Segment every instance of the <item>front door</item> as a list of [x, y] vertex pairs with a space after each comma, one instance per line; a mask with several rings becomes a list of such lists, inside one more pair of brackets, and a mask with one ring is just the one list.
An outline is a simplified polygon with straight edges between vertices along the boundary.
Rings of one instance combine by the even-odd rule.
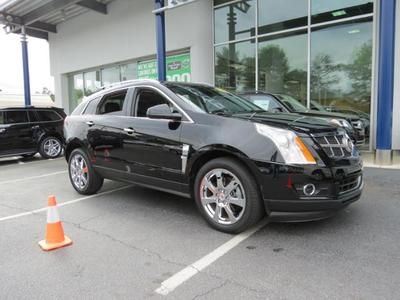
[[149, 119], [146, 114], [148, 109], [153, 106], [161, 104], [167, 104], [173, 107], [172, 103], [157, 91], [150, 88], [136, 88], [135, 92], [131, 117], [127, 118], [124, 122], [123, 156], [131, 174], [135, 177], [135, 181], [142, 181], [145, 183], [151, 180], [161, 188], [179, 190], [183, 179], [182, 162], [182, 152], [183, 146], [180, 141], [181, 123], [168, 120]]
[[16, 155], [35, 151], [33, 143], [33, 130], [28, 118], [28, 113], [24, 110], [8, 110], [0, 113], [0, 155]]

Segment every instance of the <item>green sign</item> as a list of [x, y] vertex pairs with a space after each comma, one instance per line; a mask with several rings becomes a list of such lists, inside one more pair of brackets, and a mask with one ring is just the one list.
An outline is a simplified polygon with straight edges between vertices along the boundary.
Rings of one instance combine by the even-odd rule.
[[[166, 57], [167, 77], [167, 81], [174, 81], [187, 82], [191, 81], [191, 75], [190, 54], [188, 53], [186, 54], [174, 55]], [[157, 62], [155, 59], [146, 61], [138, 62], [137, 70], [138, 74], [138, 79], [157, 79]]]

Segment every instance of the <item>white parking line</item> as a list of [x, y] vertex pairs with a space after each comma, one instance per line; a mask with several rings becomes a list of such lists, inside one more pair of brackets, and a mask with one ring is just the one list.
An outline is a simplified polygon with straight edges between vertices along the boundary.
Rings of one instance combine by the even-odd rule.
[[174, 290], [179, 286], [204, 269], [248, 238], [262, 228], [268, 223], [268, 219], [266, 218], [256, 226], [242, 233], [235, 236], [231, 239], [202, 258], [178, 272], [171, 277], [161, 283], [161, 286], [154, 291], [161, 295], [166, 296]]
[[60, 172], [55, 172], [42, 175], [28, 177], [16, 179], [4, 181], [0, 181], [0, 185], [2, 184], [6, 184], [19, 182], [29, 180], [41, 178], [62, 174], [67, 173], [67, 171], [58, 171]]
[[[72, 200], [64, 202], [57, 204], [58, 207], [70, 205], [75, 203], [94, 198], [100, 196], [112, 193], [118, 191], [126, 189], [133, 186], [134, 185], [129, 185], [107, 191], [92, 195]], [[48, 207], [44, 207], [42, 208], [17, 214], [5, 217], [0, 218], [0, 222], [18, 218], [31, 215], [42, 212], [47, 210]]]

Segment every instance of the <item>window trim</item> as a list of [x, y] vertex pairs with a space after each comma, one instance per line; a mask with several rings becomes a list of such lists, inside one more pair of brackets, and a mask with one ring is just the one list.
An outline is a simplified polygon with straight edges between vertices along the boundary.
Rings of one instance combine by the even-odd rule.
[[195, 123], [193, 120], [186, 111], [179, 106], [174, 100], [163, 91], [160, 89], [156, 87], [148, 85], [136, 85], [131, 87], [135, 90], [133, 95], [131, 111], [129, 113], [129, 117], [135, 118], [138, 119], [145, 119], [159, 121], [165, 121], [170, 122], [170, 120], [164, 119], [151, 119], [147, 117], [137, 117], [136, 114], [137, 91], [142, 88], [149, 89], [151, 89], [162, 95], [165, 99], [173, 104], [179, 111], [183, 116], [186, 120], [183, 119], [179, 122], [188, 123]]
[[[115, 111], [124, 113], [126, 105], [126, 101], [128, 101], [129, 89], [129, 87], [125, 87], [120, 89], [114, 90], [108, 93], [106, 93], [102, 95], [97, 107], [95, 115], [101, 116], [105, 115], [109, 115], [111, 113], [108, 113], [100, 114], [99, 111], [101, 107], [109, 96], [113, 96], [115, 94], [119, 94], [124, 91], [125, 92], [125, 96], [123, 104], [120, 111]], [[87, 108], [89, 104], [89, 102], [93, 101], [97, 98], [94, 98], [87, 103], [84, 111], [86, 111]], [[80, 115], [84, 115], [84, 112], [83, 113]]]

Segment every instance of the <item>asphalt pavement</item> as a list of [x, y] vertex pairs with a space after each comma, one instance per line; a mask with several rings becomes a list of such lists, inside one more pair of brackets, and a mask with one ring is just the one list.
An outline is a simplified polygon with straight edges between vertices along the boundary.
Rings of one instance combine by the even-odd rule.
[[[400, 299], [400, 170], [365, 168], [365, 189], [361, 199], [332, 218], [316, 222], [290, 224], [270, 223], [264, 219], [265, 225], [254, 233], [235, 236], [218, 232], [207, 226], [197, 211], [193, 201], [172, 195], [118, 182], [107, 181], [97, 196], [87, 197], [77, 194], [70, 185], [64, 159], [42, 160], [36, 157], [28, 160], [0, 160], [0, 299], [224, 299]], [[72, 246], [50, 252], [42, 252], [37, 243], [45, 235], [47, 196], [55, 194], [65, 232], [74, 242]], [[170, 281], [176, 282], [176, 288], [163, 295], [155, 291]], [[192, 276], [177, 276], [183, 270], [190, 270]]]

